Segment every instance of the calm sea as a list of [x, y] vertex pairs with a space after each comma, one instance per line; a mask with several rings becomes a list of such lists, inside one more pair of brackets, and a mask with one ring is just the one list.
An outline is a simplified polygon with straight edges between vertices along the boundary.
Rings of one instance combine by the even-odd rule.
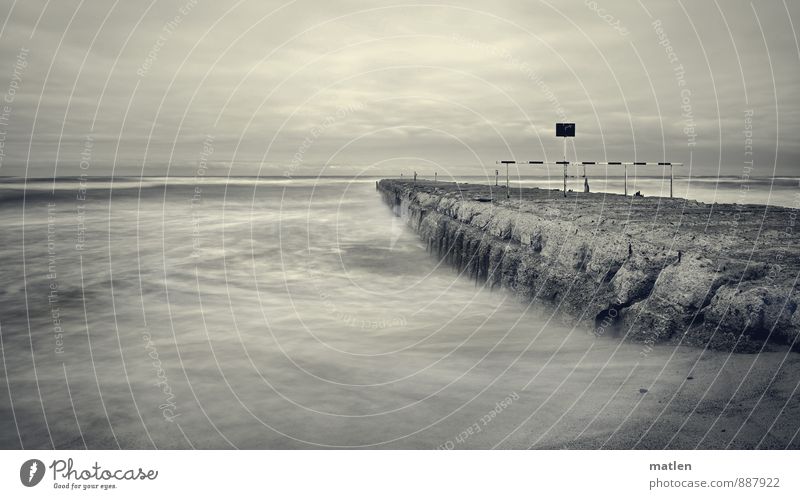
[[[27, 182], [5, 180], [0, 186], [0, 334], [3, 368], [0, 395], [0, 448], [264, 448], [389, 446], [423, 448], [494, 445], [525, 422], [535, 407], [513, 412], [536, 370], [525, 357], [531, 345], [563, 354], [559, 359], [572, 368], [592, 341], [584, 331], [572, 329], [544, 312], [531, 310], [503, 292], [488, 290], [437, 261], [414, 234], [382, 202], [372, 179], [182, 179], [68, 180]], [[540, 401], [556, 393], [544, 414], [563, 415], [558, 390], [567, 378], [559, 374], [541, 386]], [[638, 360], [637, 346], [619, 347], [609, 339], [605, 358], [630, 367]], [[574, 394], [594, 382], [603, 362], [592, 362], [582, 384], [567, 383]], [[619, 389], [615, 384], [599, 394], [607, 400]], [[792, 186], [780, 194], [791, 200]]]

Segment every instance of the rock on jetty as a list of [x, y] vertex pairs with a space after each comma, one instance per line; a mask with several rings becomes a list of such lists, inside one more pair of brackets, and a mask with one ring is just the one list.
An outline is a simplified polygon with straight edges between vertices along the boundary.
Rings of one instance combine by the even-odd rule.
[[800, 229], [796, 229], [797, 209], [757, 205], [707, 204], [682, 199], [630, 197], [599, 193], [572, 193], [532, 188], [512, 188], [509, 200], [503, 187], [453, 183], [383, 179], [376, 185], [386, 202], [426, 242], [429, 250], [471, 278], [511, 290], [524, 299], [555, 305], [564, 317], [592, 329], [597, 336], [621, 337], [646, 344], [670, 342], [741, 351], [757, 351], [766, 346], [789, 345], [797, 351], [799, 344], [800, 316], [797, 280], [800, 270]]

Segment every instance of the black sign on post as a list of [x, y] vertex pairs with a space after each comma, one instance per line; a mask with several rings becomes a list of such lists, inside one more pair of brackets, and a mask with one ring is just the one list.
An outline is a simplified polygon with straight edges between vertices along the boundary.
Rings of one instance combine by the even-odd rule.
[[556, 137], [575, 137], [575, 123], [556, 123]]

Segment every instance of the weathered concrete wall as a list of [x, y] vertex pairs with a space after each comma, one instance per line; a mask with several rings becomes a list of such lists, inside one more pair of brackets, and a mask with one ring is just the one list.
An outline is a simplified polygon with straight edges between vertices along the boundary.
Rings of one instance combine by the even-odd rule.
[[793, 230], [798, 210], [752, 205], [712, 205], [680, 199], [636, 198], [604, 194], [571, 193], [566, 199], [560, 192], [537, 189], [513, 189], [513, 199], [506, 200], [504, 189], [481, 185], [383, 180], [376, 185], [385, 200], [426, 242], [429, 250], [474, 279], [511, 290], [524, 299], [553, 304], [566, 317], [593, 329], [597, 335], [621, 336], [647, 344], [677, 342], [741, 351], [756, 351], [766, 344], [799, 346], [800, 316], [797, 278], [800, 271], [800, 238]]

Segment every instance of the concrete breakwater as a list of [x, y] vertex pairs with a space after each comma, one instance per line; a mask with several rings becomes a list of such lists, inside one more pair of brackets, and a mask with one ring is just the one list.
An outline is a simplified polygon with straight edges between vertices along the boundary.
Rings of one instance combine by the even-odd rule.
[[492, 287], [504, 287], [524, 299], [553, 305], [566, 321], [590, 328], [599, 336], [621, 337], [648, 345], [668, 342], [750, 352], [787, 345], [798, 351], [800, 328], [798, 277], [800, 270], [800, 229], [797, 224], [797, 209], [756, 205], [708, 204], [680, 199], [630, 197], [599, 193], [569, 193], [566, 199], [560, 191], [512, 187], [509, 200], [503, 187], [470, 184], [384, 179], [376, 185], [386, 203], [425, 241], [429, 250], [467, 276]]

